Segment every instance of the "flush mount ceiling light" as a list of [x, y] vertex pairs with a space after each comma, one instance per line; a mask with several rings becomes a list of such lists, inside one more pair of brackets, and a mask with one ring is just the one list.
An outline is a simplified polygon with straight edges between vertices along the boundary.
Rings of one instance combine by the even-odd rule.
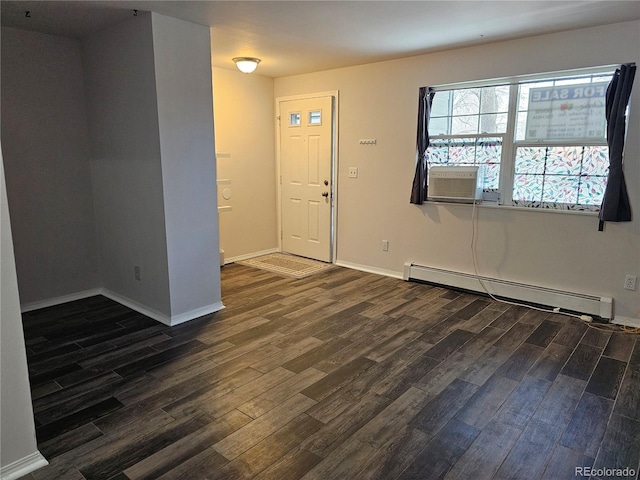
[[241, 72], [246, 73], [250, 73], [254, 71], [257, 67], [261, 60], [257, 58], [253, 57], [236, 57], [232, 59], [235, 63], [237, 67]]

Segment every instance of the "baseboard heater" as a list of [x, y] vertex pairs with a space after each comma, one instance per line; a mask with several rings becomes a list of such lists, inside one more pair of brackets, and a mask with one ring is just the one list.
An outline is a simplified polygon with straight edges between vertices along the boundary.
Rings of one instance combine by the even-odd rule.
[[[609, 320], [613, 319], [613, 299], [609, 297], [603, 297], [581, 294], [503, 280], [480, 276], [481, 281], [493, 295], [500, 298], [511, 299], [523, 302], [587, 314]], [[475, 275], [424, 266], [407, 262], [404, 266], [403, 278], [408, 281], [415, 280], [482, 293], [486, 293], [479, 280]]]

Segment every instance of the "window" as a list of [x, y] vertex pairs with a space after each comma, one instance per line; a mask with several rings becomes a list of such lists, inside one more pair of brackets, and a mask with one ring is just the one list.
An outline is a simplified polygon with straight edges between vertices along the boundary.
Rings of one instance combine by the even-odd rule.
[[319, 110], [315, 111], [309, 111], [309, 117], [308, 121], [309, 125], [321, 125], [321, 112], [322, 111]]
[[468, 88], [435, 89], [429, 125], [430, 145], [427, 151], [428, 167], [436, 165], [484, 165], [484, 184], [485, 199], [499, 199], [502, 204], [530, 207], [597, 211], [602, 201], [607, 179], [609, 165], [604, 107], [606, 90], [614, 69], [601, 71], [534, 79], [522, 79], [515, 83], [492, 85], [475, 85]]
[[509, 101], [509, 86], [490, 86], [488, 87], [453, 90], [436, 93], [433, 101], [429, 128], [433, 140], [429, 152], [430, 165], [472, 165], [483, 164], [485, 167], [484, 190], [498, 190], [502, 151], [502, 147], [507, 130], [507, 121]]
[[300, 126], [301, 124], [301, 116], [300, 112], [293, 112], [295, 113], [290, 113], [289, 118], [289, 125], [292, 126]]

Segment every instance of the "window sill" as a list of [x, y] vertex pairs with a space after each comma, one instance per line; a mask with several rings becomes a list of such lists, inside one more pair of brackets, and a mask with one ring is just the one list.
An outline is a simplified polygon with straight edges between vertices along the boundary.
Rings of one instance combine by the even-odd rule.
[[[482, 203], [477, 203], [475, 207], [482, 209], [486, 208], [491, 209], [517, 211], [536, 213], [543, 213], [579, 215], [597, 218], [599, 212], [574, 210], [567, 210], [544, 208], [539, 208], [505, 205], [501, 205], [493, 203], [484, 202]], [[434, 201], [426, 201], [423, 205], [454, 206], [473, 207], [473, 204], [469, 203]]]

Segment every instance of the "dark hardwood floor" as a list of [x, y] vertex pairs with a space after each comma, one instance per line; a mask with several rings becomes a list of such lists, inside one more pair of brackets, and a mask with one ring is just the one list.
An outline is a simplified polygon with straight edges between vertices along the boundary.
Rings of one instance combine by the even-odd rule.
[[155, 479], [222, 480], [250, 478], [284, 480], [303, 479], [577, 479], [576, 468], [633, 468], [634, 477], [613, 477], [609, 471], [590, 478], [636, 478], [640, 460], [640, 344], [634, 335], [594, 330], [574, 319], [493, 302], [487, 298], [340, 268], [298, 281], [239, 265], [228, 265], [221, 270], [225, 310], [171, 329], [101, 296], [23, 314], [39, 449], [51, 464], [24, 478], [32, 479], [97, 480]]

